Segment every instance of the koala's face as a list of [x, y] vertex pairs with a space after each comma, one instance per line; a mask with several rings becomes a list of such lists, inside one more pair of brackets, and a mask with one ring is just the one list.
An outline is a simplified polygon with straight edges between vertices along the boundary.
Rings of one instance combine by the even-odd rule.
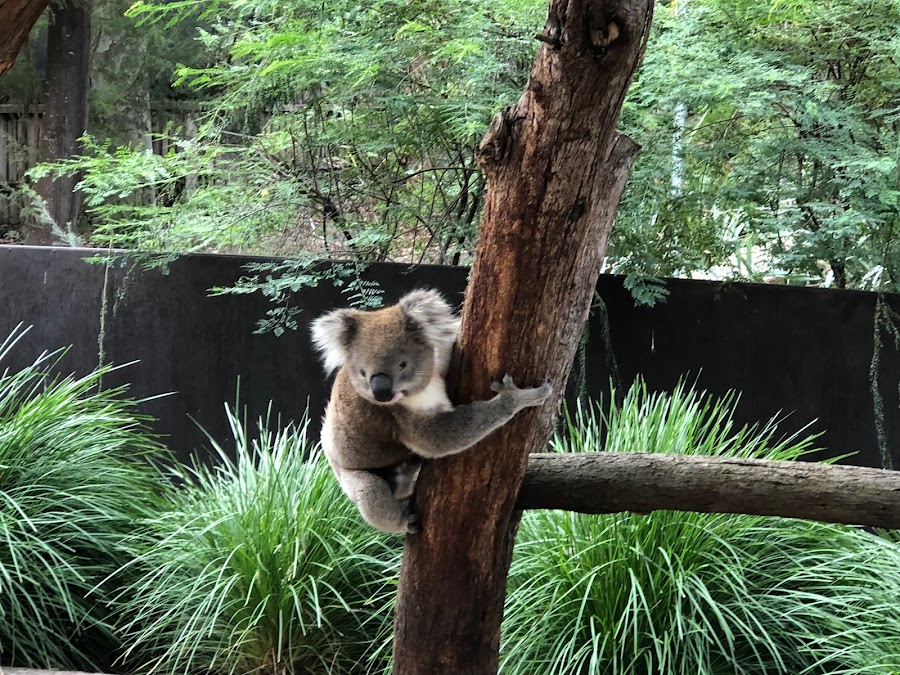
[[421, 392], [435, 375], [444, 376], [449, 362], [449, 356], [459, 329], [459, 318], [436, 290], [420, 289], [407, 294], [395, 305], [381, 310], [366, 312], [353, 309], [341, 309], [330, 312], [315, 320], [311, 326], [314, 345], [321, 352], [327, 373], [343, 367], [356, 393], [371, 402], [386, 405], [396, 404], [407, 396]]
[[395, 404], [407, 396], [424, 390], [435, 372], [435, 348], [427, 340], [421, 326], [413, 319], [404, 315], [397, 306], [374, 312], [359, 312], [355, 318], [356, 325], [346, 350], [346, 360], [344, 364], [353, 387], [359, 395], [373, 403], [386, 405]]

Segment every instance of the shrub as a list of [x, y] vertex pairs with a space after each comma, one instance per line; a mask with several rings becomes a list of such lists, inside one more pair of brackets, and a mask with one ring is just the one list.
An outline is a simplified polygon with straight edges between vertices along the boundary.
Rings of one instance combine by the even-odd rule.
[[[504, 674], [651, 674], [792, 673], [900, 673], [900, 545], [857, 528], [772, 518], [673, 512], [592, 516], [560, 512], [530, 512], [523, 517], [511, 573], [504, 632]], [[555, 441], [559, 451], [598, 450], [603, 438], [606, 450], [738, 455], [791, 460], [810, 450], [813, 439], [794, 437], [776, 442], [776, 422], [736, 430], [731, 420], [737, 397], [714, 400], [681, 386], [670, 395], [649, 395], [641, 382], [630, 389], [620, 410], [612, 406], [605, 414], [579, 410], [566, 435]]]
[[[3, 371], [0, 375], [0, 657], [3, 663], [34, 667], [101, 668], [117, 643], [110, 629], [103, 591], [92, 592], [97, 584], [128, 560], [126, 542], [137, 520], [146, 516], [166, 483], [147, 460], [165, 451], [145, 430], [147, 419], [135, 413], [133, 401], [122, 399], [123, 388], [102, 390], [101, 379], [112, 369], [104, 366], [81, 378], [53, 376], [63, 352], [46, 353], [18, 372]], [[18, 328], [0, 344], [0, 361], [4, 360], [26, 331]]]
[[236, 447], [236, 459], [231, 461], [220, 445], [210, 440], [221, 461], [214, 467], [197, 466], [182, 477], [184, 481], [167, 511], [147, 523], [145, 548], [136, 552], [135, 578], [119, 596], [120, 625], [129, 642], [125, 663], [143, 673], [283, 674], [318, 673], [360, 673], [385, 669], [399, 554], [391, 539], [365, 525], [337, 484], [319, 452], [310, 457], [305, 424], [271, 433], [266, 420], [259, 420], [258, 440], [250, 439], [244, 422], [228, 412]]

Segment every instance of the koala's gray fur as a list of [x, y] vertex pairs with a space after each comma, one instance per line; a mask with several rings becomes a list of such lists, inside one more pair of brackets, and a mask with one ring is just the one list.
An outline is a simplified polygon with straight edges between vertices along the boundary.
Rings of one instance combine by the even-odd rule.
[[453, 407], [448, 398], [444, 380], [459, 327], [459, 319], [436, 290], [416, 290], [403, 297], [398, 304], [376, 311], [337, 309], [312, 322], [313, 342], [321, 353], [328, 373], [338, 369], [323, 423], [321, 446], [345, 493], [355, 502], [365, 520], [382, 531], [400, 533], [417, 532], [420, 524], [409, 506], [423, 458], [435, 458], [458, 453], [473, 445], [513, 417], [522, 408], [541, 405], [552, 391], [548, 382], [537, 388], [518, 389], [508, 375], [491, 386], [499, 394], [490, 400]]

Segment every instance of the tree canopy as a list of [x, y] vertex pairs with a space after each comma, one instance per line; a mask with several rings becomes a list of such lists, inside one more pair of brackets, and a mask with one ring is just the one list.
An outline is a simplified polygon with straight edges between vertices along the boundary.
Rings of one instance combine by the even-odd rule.
[[[104, 78], [107, 94], [94, 97], [94, 119], [83, 156], [39, 168], [32, 173], [81, 170], [93, 243], [157, 251], [223, 250], [446, 264], [471, 262], [483, 202], [484, 180], [473, 154], [494, 113], [513, 102], [522, 89], [544, 19], [543, 0], [485, 0], [476, 6], [458, 0], [360, 3], [346, 0], [324, 5], [303, 0], [188, 0], [180, 2], [138, 2], [129, 9], [127, 23], [107, 6], [101, 23], [163, 45], [153, 69], [175, 69], [166, 86], [150, 85], [157, 132], [154, 143], [129, 141], [112, 131], [117, 89], [126, 92], [130, 83]], [[877, 289], [898, 288], [896, 232], [900, 221], [900, 76], [900, 1], [838, 0], [814, 1], [685, 0], [659, 3], [647, 55], [626, 100], [620, 127], [644, 146], [618, 212], [606, 270], [630, 274], [637, 299], [652, 301], [662, 293], [648, 278], [670, 275], [734, 278]]]
[[[768, 2], [695, 0], [657, 13], [657, 37], [628, 101], [625, 126], [645, 144], [617, 225], [616, 256], [639, 265], [652, 274], [672, 274], [712, 268], [729, 260], [733, 272], [755, 280], [770, 275], [843, 287], [897, 288], [896, 230], [900, 222], [900, 126], [900, 44], [896, 36], [900, 3], [839, 0], [828, 2]], [[669, 181], [678, 134], [682, 134], [683, 184], [677, 187]], [[677, 104], [686, 104], [688, 115], [682, 130], [672, 128]]]

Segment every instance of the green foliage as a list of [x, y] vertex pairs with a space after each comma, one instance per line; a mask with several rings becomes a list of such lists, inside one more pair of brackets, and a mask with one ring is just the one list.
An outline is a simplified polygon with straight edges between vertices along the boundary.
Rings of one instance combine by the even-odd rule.
[[313, 288], [325, 280], [348, 295], [351, 304], [362, 309], [375, 309], [381, 306], [383, 292], [378, 283], [364, 279], [360, 276], [366, 266], [358, 262], [336, 262], [324, 266], [316, 256], [306, 254], [295, 256], [286, 260], [254, 262], [243, 266], [247, 274], [243, 276], [231, 287], [215, 287], [210, 290], [215, 295], [231, 295], [261, 293], [270, 300], [272, 307], [266, 312], [266, 316], [258, 321], [256, 333], [274, 332], [279, 337], [287, 329], [295, 330], [298, 326], [297, 319], [302, 310], [292, 304], [296, 293], [306, 288]]
[[[149, 515], [168, 484], [150, 465], [151, 459], [165, 456], [165, 449], [146, 432], [146, 419], [135, 412], [133, 402], [122, 398], [123, 389], [101, 389], [100, 382], [112, 369], [104, 366], [81, 378], [52, 376], [62, 352], [42, 355], [22, 371], [0, 373], [0, 605], [0, 659], [6, 665], [52, 668], [102, 668], [119, 642], [110, 627], [106, 590], [94, 587], [129, 560], [127, 541], [137, 521]], [[0, 362], [7, 356], [26, 331], [17, 329], [0, 344]]]
[[176, 68], [184, 64], [203, 66], [206, 62], [203, 47], [194, 37], [198, 26], [186, 24], [168, 27], [147, 25], [139, 27], [125, 15], [131, 0], [91, 0], [92, 43], [91, 48], [90, 124], [91, 133], [116, 145], [150, 149], [152, 131], [160, 131], [170, 120], [184, 120], [197, 98], [193, 92], [172, 90]]
[[[42, 356], [22, 371], [0, 375], [0, 627], [0, 656], [5, 662], [44, 667], [101, 667], [113, 653], [124, 653], [124, 666], [143, 673], [383, 673], [389, 668], [390, 623], [400, 555], [394, 541], [366, 526], [341, 491], [322, 456], [310, 450], [305, 424], [271, 432], [272, 420], [260, 420], [253, 439], [245, 423], [229, 411], [236, 460], [211, 438], [219, 463], [181, 472], [176, 490], [146, 461], [163, 453], [120, 390], [100, 389], [106, 366], [83, 378], [50, 376], [60, 353]], [[523, 518], [507, 596], [503, 673], [716, 674], [721, 673], [896, 674], [900, 656], [900, 543], [849, 527], [758, 517], [667, 512], [594, 516], [534, 511]], [[795, 459], [813, 450], [814, 438], [778, 438], [775, 421], [750, 428], [734, 427], [735, 395], [715, 401], [681, 385], [671, 394], [650, 395], [640, 382], [607, 411], [579, 410], [555, 445], [556, 451], [646, 451]], [[23, 335], [17, 330], [0, 347], [2, 359]]]
[[[79, 171], [84, 173], [78, 187], [85, 196], [85, 205], [97, 219], [92, 240], [95, 244], [148, 252], [183, 252], [228, 248], [242, 248], [265, 232], [269, 232], [276, 228], [276, 218], [264, 208], [270, 196], [263, 187], [246, 184], [238, 173], [242, 169], [252, 172], [262, 160], [253, 148], [224, 148], [168, 138], [174, 146], [165, 156], [129, 147], [111, 147], [109, 143], [98, 144], [88, 135], [81, 140], [91, 159], [76, 158], [35, 167], [28, 174], [34, 179]], [[177, 208], [174, 203], [191, 181], [209, 180], [209, 186], [197, 190], [190, 214]], [[227, 153], [232, 181], [215, 182], [217, 177], [224, 177], [218, 164]], [[249, 199], [258, 198], [260, 192], [265, 193], [263, 203], [256, 203], [252, 213], [244, 209]]]
[[[155, 92], [193, 101], [179, 117], [185, 123], [156, 136], [157, 155], [150, 152], [146, 135], [114, 143], [88, 137], [84, 157], [34, 171], [81, 171], [96, 244], [156, 251], [216, 250], [308, 255], [361, 261], [470, 262], [486, 184], [474, 161], [474, 150], [492, 115], [519, 97], [535, 52], [546, 4], [537, 0], [488, 0], [474, 8], [461, 0], [324, 4], [301, 0], [185, 0], [165, 3], [137, 2], [127, 13], [138, 20], [148, 62], [135, 64], [120, 38], [127, 30], [113, 3], [101, 3], [96, 13], [107, 28], [96, 49], [104, 55], [98, 77], [124, 71]], [[695, 274], [891, 290], [897, 288], [897, 235], [900, 207], [900, 46], [895, 35], [900, 16], [900, 0], [777, 1], [694, 0], [658, 4], [646, 57], [626, 100], [620, 126], [644, 145], [620, 206], [607, 269], [641, 278]], [[143, 104], [122, 99], [108, 81], [95, 91], [95, 119], [110, 120]], [[178, 62], [175, 90], [147, 75]], [[641, 282], [633, 286], [640, 303], [662, 299]], [[273, 325], [290, 325], [290, 317], [276, 316]]]
[[219, 460], [215, 468], [199, 466], [181, 477], [184, 482], [166, 509], [147, 521], [134, 565], [126, 570], [133, 578], [117, 598], [118, 622], [128, 644], [125, 663], [143, 673], [351, 673], [380, 672], [384, 667], [390, 633], [391, 612], [400, 556], [390, 539], [368, 527], [358, 516], [351, 502], [343, 495], [323, 457], [315, 452], [310, 459], [305, 424], [272, 432], [267, 421], [259, 421], [258, 440], [252, 440], [244, 422], [228, 412], [237, 455], [234, 461], [210, 438]]
[[[694, 0], [657, 7], [655, 34], [623, 115], [623, 126], [645, 145], [622, 204], [613, 247], [613, 268], [661, 275], [712, 269], [753, 278], [758, 273], [843, 287], [897, 288], [895, 237], [900, 221], [900, 44], [896, 39], [900, 5], [897, 1], [837, 0], [828, 3], [733, 0]], [[757, 252], [754, 269], [746, 270], [746, 242]], [[677, 155], [684, 163], [683, 180], [676, 187]], [[689, 112], [682, 128], [677, 117], [679, 104]]]
[[365, 6], [346, 1], [325, 5], [299, 0], [289, 3], [243, 2], [136, 4], [130, 12], [152, 22], [166, 17], [176, 22], [206, 16], [198, 34], [213, 66], [180, 69], [178, 84], [206, 97], [195, 133], [172, 129], [167, 140], [173, 151], [153, 157], [142, 148], [118, 147], [87, 137], [85, 157], [35, 171], [35, 178], [48, 170], [83, 173], [82, 186], [97, 227], [96, 242], [146, 250], [221, 250], [306, 252], [363, 260], [462, 262], [470, 257], [485, 184], [474, 163], [474, 149], [493, 113], [519, 96], [536, 44], [532, 37], [541, 20], [541, 3], [493, 0], [475, 10], [461, 0], [441, 3], [383, 1]]
[[[891, 541], [850, 527], [760, 517], [672, 512], [591, 516], [560, 512], [529, 512], [522, 519], [511, 573], [504, 627], [504, 673], [552, 674], [589, 673], [673, 675], [735, 673], [896, 674], [900, 658], [900, 547]], [[778, 439], [775, 421], [751, 428], [735, 428], [731, 420], [737, 397], [714, 400], [681, 386], [669, 395], [650, 395], [640, 382], [627, 393], [620, 409], [612, 405], [605, 413], [579, 409], [566, 434], [555, 441], [557, 451], [670, 452], [795, 460], [812, 449], [813, 438]]]
[[[88, 137], [84, 157], [34, 171], [35, 178], [50, 170], [81, 171], [97, 244], [156, 251], [244, 251], [371, 261], [468, 263], [473, 253], [485, 186], [473, 153], [493, 114], [519, 97], [538, 44], [532, 36], [541, 29], [545, 3], [534, 0], [489, 0], [474, 9], [462, 0], [325, 4], [302, 1], [187, 0], [167, 3], [138, 2], [129, 11], [156, 46], [161, 30], [191, 65], [178, 68], [175, 93], [194, 101], [181, 127], [170, 127], [154, 141], [169, 151], [153, 156], [144, 142], [118, 146]], [[618, 212], [607, 269], [631, 275], [631, 281], [671, 275], [700, 275], [893, 290], [897, 285], [896, 233], [900, 219], [900, 49], [894, 33], [900, 18], [900, 0], [795, 1], [694, 0], [659, 4], [646, 57], [626, 100], [620, 126], [644, 145]], [[663, 297], [641, 281], [633, 285], [638, 302], [656, 302]], [[284, 309], [276, 309], [271, 325], [291, 325]], [[183, 40], [191, 30], [198, 38], [189, 50]]]
[[633, 273], [626, 276], [624, 282], [624, 286], [631, 294], [636, 305], [641, 306], [653, 306], [659, 302], [664, 302], [668, 296], [669, 292], [664, 283], [661, 279]]

